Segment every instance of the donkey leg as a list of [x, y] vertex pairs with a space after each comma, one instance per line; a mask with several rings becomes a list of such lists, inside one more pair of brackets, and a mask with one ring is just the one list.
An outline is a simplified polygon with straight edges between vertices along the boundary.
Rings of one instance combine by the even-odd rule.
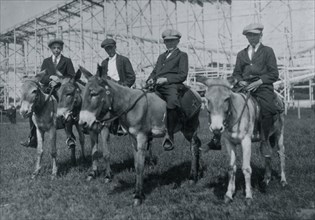
[[37, 139], [37, 144], [38, 142], [37, 151], [37, 158], [35, 170], [32, 175], [32, 179], [36, 178], [36, 177], [39, 173], [41, 169], [41, 162], [43, 154], [44, 135], [44, 132], [42, 132], [38, 129], [36, 127]]
[[242, 170], [244, 175], [245, 181], [245, 186], [246, 204], [250, 206], [252, 199], [251, 178], [252, 170], [250, 165], [251, 157], [251, 138], [250, 136], [246, 136], [242, 141], [241, 146], [242, 144], [243, 159]]
[[92, 171], [88, 174], [87, 181], [91, 181], [91, 180], [96, 178], [98, 175], [99, 174], [98, 169], [98, 137], [98, 133], [94, 132], [89, 132], [90, 136], [92, 149]]
[[200, 156], [200, 150], [201, 142], [196, 133], [195, 133], [191, 140], [190, 145], [192, 157], [191, 168], [190, 173], [190, 177], [189, 179], [195, 183], [198, 181], [199, 168]]
[[101, 132], [102, 144], [103, 142], [102, 148], [103, 158], [105, 166], [105, 182], [107, 183], [111, 181], [112, 179], [112, 172], [110, 166], [110, 158], [109, 139], [110, 137], [109, 128], [105, 126], [102, 130]]
[[85, 137], [82, 129], [77, 122], [75, 125], [79, 136], [79, 140], [81, 148], [81, 156], [84, 161], [86, 160], [85, 153]]
[[147, 139], [148, 139], [146, 135], [142, 133], [141, 133], [136, 136], [137, 141], [137, 146], [135, 150], [134, 151], [134, 162], [136, 174], [136, 183], [134, 199], [134, 206], [137, 206], [141, 204], [143, 199], [145, 198], [143, 191], [143, 176], [145, 160], [145, 152], [147, 145]]
[[75, 148], [76, 147], [75, 142], [75, 137], [73, 133], [73, 128], [72, 130], [73, 125], [71, 121], [65, 123], [65, 130], [67, 137], [66, 143], [71, 151], [71, 161], [72, 165], [74, 165], [75, 167], [76, 163]]
[[52, 162], [52, 179], [56, 178], [58, 169], [57, 166], [57, 156], [56, 139], [56, 128], [54, 127], [52, 127], [49, 132], [49, 136], [51, 152]]
[[278, 150], [279, 154], [280, 163], [281, 173], [281, 184], [283, 187], [287, 185], [288, 184], [286, 179], [285, 170], [285, 148], [283, 142], [283, 130], [282, 130], [278, 141], [279, 151]]
[[228, 174], [229, 180], [227, 191], [225, 195], [225, 200], [224, 198], [225, 203], [228, 203], [232, 201], [233, 200], [233, 196], [235, 192], [235, 187], [236, 169], [237, 171], [236, 162], [236, 155], [235, 148], [234, 144], [230, 142], [224, 135], [222, 140], [227, 149], [228, 155], [230, 158]]

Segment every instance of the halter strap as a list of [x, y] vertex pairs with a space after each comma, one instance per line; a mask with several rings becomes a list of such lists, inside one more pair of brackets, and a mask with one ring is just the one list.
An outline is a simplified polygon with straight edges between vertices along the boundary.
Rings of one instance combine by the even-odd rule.
[[[123, 115], [127, 113], [132, 109], [134, 108], [134, 107], [141, 98], [145, 96], [146, 98], [147, 91], [141, 90], [143, 93], [135, 100], [133, 104], [129, 106], [124, 110], [123, 110], [115, 116], [113, 117], [111, 117], [106, 119], [106, 113], [100, 120], [96, 120], [96, 122], [98, 122], [104, 125], [105, 123], [109, 123], [115, 120]], [[104, 104], [103, 99], [102, 98], [102, 108]], [[106, 95], [110, 95], [108, 94], [106, 93]]]

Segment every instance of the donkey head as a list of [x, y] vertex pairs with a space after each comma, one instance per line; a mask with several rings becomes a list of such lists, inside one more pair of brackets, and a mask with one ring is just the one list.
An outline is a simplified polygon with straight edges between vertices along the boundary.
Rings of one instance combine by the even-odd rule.
[[72, 119], [71, 115], [75, 117], [74, 112], [78, 113], [81, 107], [82, 101], [81, 94], [81, 90], [77, 82], [81, 77], [82, 72], [79, 69], [72, 78], [67, 78], [63, 79], [60, 89], [58, 91], [59, 101], [57, 111], [57, 117], [62, 117], [66, 120], [70, 120]]
[[211, 132], [216, 133], [222, 133], [224, 130], [226, 121], [228, 117], [230, 110], [230, 103], [232, 91], [231, 90], [231, 84], [227, 80], [221, 79], [215, 79], [199, 78], [196, 80], [207, 86], [207, 90], [205, 94], [205, 97], [207, 101], [207, 110], [209, 114], [209, 128]]
[[111, 105], [112, 99], [111, 90], [106, 79], [102, 77], [102, 68], [98, 65], [97, 71], [96, 75], [92, 76], [92, 74], [83, 68], [79, 68], [88, 79], [88, 82], [85, 87], [83, 94], [83, 99], [82, 108], [80, 114], [80, 124], [87, 128], [92, 129], [93, 125], [97, 122], [103, 117], [107, 115], [111, 109]]
[[41, 99], [42, 93], [40, 87], [39, 82], [46, 73], [46, 72], [47, 71], [43, 70], [34, 77], [29, 78], [25, 78], [25, 79], [22, 85], [21, 92], [21, 104], [20, 112], [21, 116], [25, 118], [30, 116], [34, 110], [35, 107], [38, 106]]

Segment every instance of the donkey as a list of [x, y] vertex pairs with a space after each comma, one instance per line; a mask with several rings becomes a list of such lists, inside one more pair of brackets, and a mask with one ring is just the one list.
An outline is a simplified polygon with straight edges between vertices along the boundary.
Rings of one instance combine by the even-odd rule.
[[[87, 76], [89, 79], [84, 91], [82, 108], [80, 114], [80, 121], [79, 123], [91, 130], [97, 130], [101, 123], [110, 121], [119, 118], [123, 127], [127, 130], [130, 135], [136, 140], [137, 144], [134, 148], [134, 162], [136, 174], [136, 183], [134, 201], [135, 206], [140, 205], [144, 199], [143, 186], [143, 177], [145, 157], [145, 152], [150, 144], [150, 138], [163, 137], [166, 131], [165, 126], [166, 102], [154, 93], [150, 93], [143, 91], [122, 86], [106, 78], [106, 76], [102, 76], [102, 71], [99, 65], [96, 75], [92, 77]], [[192, 158], [191, 170], [190, 175], [190, 180], [197, 181], [198, 177], [200, 147], [201, 143], [197, 135], [197, 130], [199, 126], [199, 115], [201, 103], [194, 113], [179, 122], [176, 131], [181, 131], [185, 137], [190, 143]], [[191, 106], [197, 103], [191, 103]], [[195, 95], [200, 98], [198, 94]]]
[[72, 130], [73, 125], [75, 126], [79, 136], [79, 140], [81, 148], [81, 157], [85, 160], [84, 148], [85, 142], [85, 138], [83, 130], [79, 124], [79, 114], [81, 109], [82, 103], [82, 94], [83, 86], [83, 82], [77, 83], [80, 79], [81, 75], [81, 71], [77, 71], [75, 75], [71, 78], [64, 78], [58, 91], [59, 102], [57, 108], [57, 117], [62, 123], [59, 128], [65, 127], [67, 138], [66, 142], [71, 150], [71, 158], [72, 164], [76, 164], [75, 147], [75, 137]]
[[[235, 151], [238, 144], [240, 144], [242, 148], [243, 158], [242, 168], [245, 179], [245, 183], [246, 187], [245, 191], [246, 197], [246, 203], [250, 204], [252, 200], [251, 179], [252, 170], [250, 165], [251, 155], [251, 146], [254, 128], [257, 120], [259, 120], [259, 107], [253, 97], [240, 93], [235, 93], [231, 91], [232, 86], [227, 80], [221, 79], [209, 79], [202, 77], [196, 79], [208, 87], [205, 96], [207, 100], [207, 110], [209, 114], [209, 129], [213, 132], [222, 132], [222, 143], [226, 146], [230, 159], [228, 175], [229, 173], [229, 182], [227, 191], [225, 195], [225, 202], [229, 202], [233, 200], [233, 196], [235, 191], [236, 157]], [[285, 158], [283, 141], [284, 123], [284, 116], [282, 112], [274, 123], [272, 131], [270, 133], [270, 137], [267, 142], [270, 147], [270, 140], [274, 140], [271, 143], [271, 147], [274, 148], [278, 147], [280, 159], [281, 177], [281, 182], [284, 187], [287, 183], [285, 173]], [[264, 182], [267, 186], [271, 178], [270, 157], [265, 157], [265, 169]]]
[[38, 78], [43, 75], [46, 71], [42, 71], [34, 78], [27, 79], [23, 82], [21, 90], [21, 103], [20, 114], [25, 118], [31, 116], [34, 123], [36, 127], [37, 139], [38, 146], [37, 147], [37, 159], [36, 166], [35, 170], [32, 175], [32, 178], [34, 178], [39, 174], [41, 167], [41, 162], [43, 153], [44, 137], [45, 132], [48, 133], [48, 137], [49, 143], [51, 150], [52, 162], [52, 178], [55, 178], [57, 174], [57, 164], [56, 159], [57, 155], [56, 144], [56, 122], [57, 100], [50, 94], [45, 94], [40, 86]]

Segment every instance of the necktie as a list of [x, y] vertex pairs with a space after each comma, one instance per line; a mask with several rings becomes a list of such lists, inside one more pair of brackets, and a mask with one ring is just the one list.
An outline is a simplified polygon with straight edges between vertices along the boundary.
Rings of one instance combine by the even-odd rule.
[[252, 46], [251, 60], [253, 60], [253, 57], [255, 53], [255, 46]]

